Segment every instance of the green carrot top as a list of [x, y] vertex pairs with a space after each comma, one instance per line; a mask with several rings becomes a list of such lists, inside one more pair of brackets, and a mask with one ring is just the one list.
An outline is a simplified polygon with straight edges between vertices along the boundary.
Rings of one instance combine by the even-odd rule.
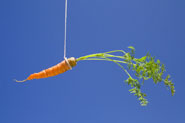
[[[131, 51], [130, 52], [126, 52], [122, 50], [116, 50], [103, 53], [99, 53], [83, 56], [76, 59], [77, 63], [78, 61], [87, 60], [99, 60], [110, 61], [115, 63], [120, 67], [121, 67], [124, 72], [128, 75], [128, 79], [125, 80], [126, 83], [132, 87], [129, 91], [135, 95], [136, 95], [142, 106], [146, 106], [148, 103], [147, 99], [145, 98], [146, 96], [146, 94], [141, 91], [141, 88], [144, 84], [145, 80], [152, 79], [154, 82], [156, 84], [160, 82], [164, 82], [164, 85], [171, 90], [171, 94], [174, 95], [175, 92], [174, 85], [170, 79], [170, 75], [167, 75], [164, 79], [163, 75], [166, 70], [164, 64], [161, 64], [160, 60], [159, 59], [155, 60], [148, 52], [147, 55], [140, 58], [135, 58], [135, 48], [131, 46], [127, 48], [131, 49]], [[134, 77], [130, 76], [132, 75], [128, 72], [131, 71], [133, 72], [135, 76]], [[123, 55], [113, 55], [113, 53], [117, 53], [119, 52]]]

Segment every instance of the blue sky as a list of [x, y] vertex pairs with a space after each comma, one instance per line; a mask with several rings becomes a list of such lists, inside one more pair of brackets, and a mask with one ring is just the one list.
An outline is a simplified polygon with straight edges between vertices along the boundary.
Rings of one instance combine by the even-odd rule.
[[147, 98], [150, 102], [147, 107], [141, 107], [135, 96], [134, 96], [127, 91], [131, 88], [123, 82], [127, 77], [123, 71], [113, 63], [98, 61], [87, 61], [79, 62], [74, 69], [58, 76], [39, 80], [34, 80], [23, 83], [17, 83], [12, 80], [15, 78], [21, 80], [26, 78], [30, 74], [52, 66], [63, 60], [64, 17], [64, 0], [0, 0], [0, 47], [1, 61], [0, 94], [0, 123], [86, 123], [121, 123], [125, 122], [130, 123], [156, 123], [169, 122], [167, 123], [181, 122], [185, 122], [185, 91], [184, 87], [185, 51], [185, 14], [185, 0], [84, 0], [68, 0], [68, 20], [67, 43], [67, 57], [78, 57], [89, 54], [119, 49], [127, 50], [127, 47], [131, 45], [136, 48], [136, 57], [143, 57], [148, 51], [154, 56], [162, 61], [167, 67], [167, 73], [171, 74], [174, 83], [176, 88], [176, 94], [172, 97], [169, 92], [162, 83], [156, 85], [150, 80], [145, 83], [144, 90], [147, 94]]

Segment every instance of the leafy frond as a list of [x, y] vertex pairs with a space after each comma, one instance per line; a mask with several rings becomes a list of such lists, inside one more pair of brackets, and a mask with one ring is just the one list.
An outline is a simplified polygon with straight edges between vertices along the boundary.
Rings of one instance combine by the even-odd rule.
[[[169, 74], [165, 79], [163, 78], [165, 70], [166, 72], [164, 64], [161, 64], [161, 62], [158, 58], [157, 60], [148, 53], [144, 56], [140, 58], [135, 58], [135, 48], [132, 46], [127, 47], [131, 50], [130, 52], [126, 52], [122, 50], [116, 50], [103, 53], [90, 54], [90, 55], [83, 56], [79, 58], [77, 58], [77, 61], [88, 60], [98, 60], [111, 61], [115, 63], [120, 67], [122, 68], [124, 72], [128, 75], [128, 79], [124, 81], [133, 88], [129, 90], [129, 91], [135, 95], [138, 99], [139, 100], [141, 105], [145, 107], [148, 103], [147, 99], [145, 98], [146, 96], [146, 94], [141, 91], [141, 86], [143, 86], [145, 81], [149, 79], [152, 79], [154, 82], [156, 84], [160, 82], [164, 82], [165, 85], [171, 90], [171, 94], [174, 95], [175, 91], [174, 82], [173, 84], [171, 80], [169, 80], [170, 76]], [[135, 76], [136, 77], [132, 77], [128, 70], [133, 72]], [[111, 53], [120, 53], [123, 55], [114, 55]], [[125, 65], [127, 66], [122, 66]]]

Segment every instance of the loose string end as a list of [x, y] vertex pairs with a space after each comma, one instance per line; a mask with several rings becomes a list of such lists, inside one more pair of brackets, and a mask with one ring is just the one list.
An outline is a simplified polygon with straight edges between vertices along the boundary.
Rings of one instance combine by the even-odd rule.
[[23, 82], [27, 81], [27, 79], [20, 81], [19, 81], [15, 79], [14, 80], [14, 81], [19, 82]]

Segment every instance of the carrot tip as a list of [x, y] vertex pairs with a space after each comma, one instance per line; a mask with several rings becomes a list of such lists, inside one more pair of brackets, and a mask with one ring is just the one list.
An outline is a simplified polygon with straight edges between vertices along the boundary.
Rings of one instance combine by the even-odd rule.
[[20, 81], [19, 81], [15, 79], [14, 80], [14, 81], [19, 82], [23, 82], [27, 81], [27, 79]]

